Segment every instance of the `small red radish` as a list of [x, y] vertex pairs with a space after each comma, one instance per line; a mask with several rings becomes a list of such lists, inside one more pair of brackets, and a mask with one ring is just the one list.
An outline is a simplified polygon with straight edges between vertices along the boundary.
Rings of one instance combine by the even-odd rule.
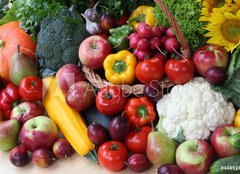
[[132, 33], [129, 37], [129, 42], [130, 46], [132, 49], [136, 49], [138, 45], [138, 43], [141, 38], [137, 33]]
[[157, 37], [153, 37], [150, 41], [150, 48], [153, 50], [157, 50], [162, 44], [161, 40]]
[[162, 45], [164, 46], [166, 41], [168, 38], [168, 37], [164, 35], [165, 36], [161, 36], [160, 38], [161, 44]]
[[159, 26], [159, 28], [163, 35], [164, 33], [165, 35], [165, 33], [167, 29], [167, 27], [163, 26]]
[[136, 49], [133, 50], [133, 55], [137, 57], [137, 54], [138, 50]]
[[172, 27], [171, 27], [167, 29], [166, 32], [167, 37], [172, 38], [176, 38], [176, 32], [174, 28]]
[[150, 42], [146, 39], [140, 39], [138, 42], [137, 49], [143, 51], [144, 51], [148, 50], [150, 46]]
[[165, 42], [164, 47], [165, 45], [165, 48], [167, 51], [172, 53], [176, 51], [177, 49], [178, 51], [179, 46], [178, 42], [176, 38], [168, 38]]
[[141, 38], [148, 39], [152, 38], [153, 36], [152, 30], [145, 22], [141, 22], [137, 28], [137, 32]]
[[155, 53], [153, 57], [157, 57], [158, 58], [163, 62], [164, 62], [164, 65], [166, 63], [168, 59], [167, 59], [166, 55], [162, 54], [161, 52], [157, 52], [156, 55]]
[[150, 50], [144, 51], [138, 50], [136, 54], [137, 54], [137, 57], [139, 61], [143, 61], [151, 57], [152, 56], [152, 52]]
[[160, 36], [161, 38], [161, 36], [163, 32], [163, 31], [160, 30], [159, 26], [156, 26], [156, 25], [152, 27], [152, 31], [153, 35], [159, 38]]

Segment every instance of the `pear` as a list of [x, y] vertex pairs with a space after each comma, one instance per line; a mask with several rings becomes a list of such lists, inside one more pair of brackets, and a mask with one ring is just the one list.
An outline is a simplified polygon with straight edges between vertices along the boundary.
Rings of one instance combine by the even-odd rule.
[[10, 69], [9, 74], [11, 82], [18, 86], [19, 86], [20, 83], [22, 79], [28, 76], [37, 76], [38, 72], [38, 70], [36, 64], [26, 55], [20, 52], [20, 45], [18, 45], [18, 52], [14, 53], [11, 59]]
[[154, 132], [149, 133], [148, 137], [147, 148], [147, 155], [149, 159], [154, 165], [157, 168], [164, 164], [174, 164], [175, 162], [176, 144], [173, 140], [165, 135], [158, 131]]
[[20, 126], [18, 121], [16, 120], [9, 120], [1, 122], [0, 123], [0, 150], [4, 151], [11, 150], [16, 145], [18, 141], [18, 137], [20, 129]]

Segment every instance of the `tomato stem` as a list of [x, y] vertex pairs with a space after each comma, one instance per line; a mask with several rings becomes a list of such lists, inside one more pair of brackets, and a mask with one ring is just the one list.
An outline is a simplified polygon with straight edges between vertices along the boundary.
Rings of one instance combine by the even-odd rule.
[[141, 132], [142, 128], [138, 126], [136, 126], [136, 132]]
[[105, 91], [104, 94], [105, 99], [110, 100], [112, 99], [112, 95], [109, 91]]
[[119, 146], [120, 145], [115, 144], [111, 144], [110, 146], [110, 150], [114, 151], [118, 150]]

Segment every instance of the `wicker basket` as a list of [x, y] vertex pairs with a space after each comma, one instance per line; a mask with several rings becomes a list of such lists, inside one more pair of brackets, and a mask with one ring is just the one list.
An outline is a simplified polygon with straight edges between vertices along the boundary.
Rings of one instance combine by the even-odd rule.
[[[158, 4], [161, 9], [168, 19], [172, 25], [176, 32], [176, 35], [182, 47], [181, 48], [181, 52], [182, 56], [186, 58], [190, 58], [190, 49], [187, 43], [182, 31], [177, 22], [175, 18], [164, 4], [162, 0], [154, 0], [155, 3]], [[95, 87], [99, 89], [100, 89], [106, 86], [111, 86], [115, 85], [103, 79], [97, 74], [92, 70], [88, 68], [85, 66], [83, 66], [82, 69], [83, 73], [84, 71], [85, 76], [90, 83]], [[123, 90], [125, 94], [130, 94], [139, 95], [143, 94], [144, 84], [137, 84], [132, 86], [128, 85], [119, 85], [119, 87]], [[168, 78], [166, 78], [160, 81], [159, 80], [159, 84], [162, 89], [167, 88], [174, 85]]]

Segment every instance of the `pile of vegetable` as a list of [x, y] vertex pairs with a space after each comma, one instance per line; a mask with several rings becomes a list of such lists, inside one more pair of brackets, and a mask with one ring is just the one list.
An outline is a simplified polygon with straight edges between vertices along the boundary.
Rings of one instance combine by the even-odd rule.
[[[26, 166], [30, 160], [37, 166], [45, 168], [53, 164], [55, 159], [67, 159], [75, 151], [81, 156], [90, 159], [109, 171], [117, 172], [126, 168], [135, 173], [157, 170], [158, 174], [172, 173], [179, 174], [196, 174], [233, 172], [239, 170], [240, 146], [240, 47], [235, 40], [240, 44], [239, 26], [230, 20], [239, 21], [240, 5], [238, 1], [227, 1], [222, 4], [212, 4], [211, 9], [208, 1], [185, 0], [181, 1], [169, 0], [162, 0], [177, 20], [191, 49], [190, 58], [181, 54], [182, 49], [174, 28], [169, 22], [155, 1], [147, 1], [99, 0], [99, 2], [82, 0], [60, 1], [17, 0], [9, 4], [7, 0], [0, 3], [0, 27], [0, 151], [10, 151], [9, 159], [12, 164], [18, 167]], [[211, 25], [218, 29], [223, 24], [230, 37], [234, 35], [234, 44], [224, 41], [225, 45], [212, 36]], [[211, 37], [208, 41], [214, 40], [215, 44], [206, 44], [207, 37]], [[221, 19], [219, 23], [215, 21], [215, 12]], [[58, 137], [60, 131], [64, 138]]]

